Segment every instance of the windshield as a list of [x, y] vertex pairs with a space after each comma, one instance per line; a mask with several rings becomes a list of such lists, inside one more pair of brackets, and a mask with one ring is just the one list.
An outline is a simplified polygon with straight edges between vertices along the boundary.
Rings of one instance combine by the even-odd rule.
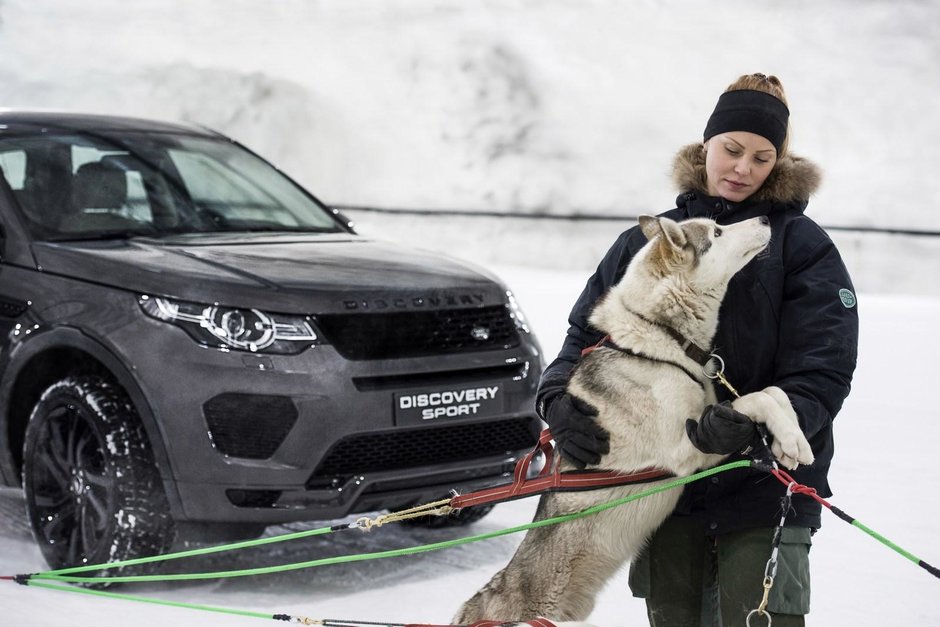
[[0, 140], [0, 168], [35, 238], [49, 240], [89, 239], [143, 235], [158, 237], [173, 234], [243, 232], [341, 232], [329, 211], [265, 161], [227, 139], [179, 134], [128, 132], [117, 138], [85, 133], [10, 137]]

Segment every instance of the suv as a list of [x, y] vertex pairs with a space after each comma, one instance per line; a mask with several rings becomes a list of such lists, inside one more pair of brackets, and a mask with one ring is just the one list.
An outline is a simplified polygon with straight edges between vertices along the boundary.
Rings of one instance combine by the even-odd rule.
[[[118, 560], [164, 551], [177, 539], [235, 539], [259, 535], [266, 525], [301, 520], [330, 520], [358, 512], [401, 508], [443, 497], [453, 488], [468, 490], [501, 483], [520, 453], [534, 445], [541, 423], [534, 413], [534, 394], [542, 364], [538, 345], [510, 292], [494, 277], [463, 262], [358, 236], [347, 221], [261, 158], [227, 137], [200, 127], [107, 116], [0, 111], [0, 482], [24, 488], [28, 519], [46, 560], [53, 567]], [[471, 509], [460, 522], [480, 517]]]

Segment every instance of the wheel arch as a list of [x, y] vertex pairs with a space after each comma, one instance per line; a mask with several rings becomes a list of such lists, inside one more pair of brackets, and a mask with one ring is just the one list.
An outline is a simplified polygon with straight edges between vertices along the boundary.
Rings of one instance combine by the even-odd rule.
[[0, 477], [5, 485], [21, 486], [22, 452], [26, 428], [32, 409], [42, 392], [54, 382], [70, 375], [98, 375], [120, 386], [128, 395], [140, 417], [172, 509], [178, 504], [163, 437], [145, 394], [130, 370], [123, 362], [101, 343], [76, 329], [63, 327], [50, 330], [17, 347], [11, 355], [0, 386]]

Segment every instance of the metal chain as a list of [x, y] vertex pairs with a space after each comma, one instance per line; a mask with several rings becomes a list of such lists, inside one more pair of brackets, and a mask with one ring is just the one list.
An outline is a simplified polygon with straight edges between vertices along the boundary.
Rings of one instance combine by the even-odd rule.
[[366, 517], [361, 517], [355, 522], [355, 526], [365, 531], [369, 531], [373, 528], [380, 527], [386, 523], [395, 522], [431, 515], [442, 516], [451, 514], [454, 510], [449, 504], [453, 498], [448, 498], [407, 509], [378, 516], [373, 519]]
[[[757, 627], [752, 624], [752, 617], [765, 617], [767, 621], [767, 627], [772, 627], [772, 615], [766, 610], [769, 599], [769, 595], [773, 585], [777, 570], [780, 540], [791, 501], [793, 490], [796, 483], [792, 483], [787, 487], [787, 491], [782, 500], [782, 510], [780, 520], [774, 532], [771, 555], [766, 565], [763, 582], [763, 596], [758, 608], [749, 612], [746, 618], [746, 627]], [[711, 379], [716, 379], [736, 398], [742, 397], [724, 375], [725, 365], [724, 360], [718, 355], [713, 353], [709, 356], [718, 362], [714, 372], [710, 372], [707, 365], [703, 369], [706, 376]], [[767, 431], [762, 425], [756, 424], [757, 428], [763, 442], [765, 449], [770, 450]], [[776, 471], [780, 468], [771, 454], [770, 461], [772, 466]]]

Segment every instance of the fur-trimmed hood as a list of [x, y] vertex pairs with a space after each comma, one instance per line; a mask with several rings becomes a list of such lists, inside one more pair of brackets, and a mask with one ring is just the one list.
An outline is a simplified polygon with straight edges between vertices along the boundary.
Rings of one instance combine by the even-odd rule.
[[[805, 202], [816, 192], [821, 182], [822, 174], [820, 168], [808, 160], [790, 153], [776, 162], [773, 170], [759, 190], [748, 201]], [[676, 156], [673, 163], [673, 180], [681, 193], [694, 192], [705, 194], [707, 190], [705, 163], [705, 154], [702, 143], [694, 143], [683, 147]]]

